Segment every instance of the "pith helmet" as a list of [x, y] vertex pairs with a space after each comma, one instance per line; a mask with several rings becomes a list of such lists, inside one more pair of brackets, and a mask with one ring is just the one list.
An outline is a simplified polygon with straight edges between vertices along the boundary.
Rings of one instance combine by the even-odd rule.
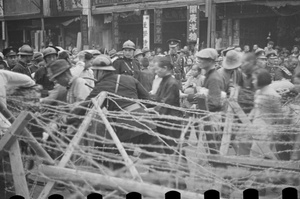
[[31, 55], [32, 57], [33, 53], [33, 49], [28, 45], [23, 45], [19, 50], [18, 56], [19, 55], [29, 55], [30, 56]]
[[135, 50], [135, 45], [132, 41], [128, 40], [129, 41], [124, 42], [122, 49], [131, 49]]

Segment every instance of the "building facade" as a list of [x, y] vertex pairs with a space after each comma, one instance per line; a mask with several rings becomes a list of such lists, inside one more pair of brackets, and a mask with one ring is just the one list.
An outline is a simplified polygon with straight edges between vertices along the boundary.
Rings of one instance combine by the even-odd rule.
[[[167, 46], [166, 41], [171, 38], [181, 39], [181, 46], [198, 44], [200, 48], [207, 47], [215, 47], [217, 38], [222, 38], [221, 47], [250, 45], [257, 44], [261, 47], [264, 47], [269, 39], [273, 39], [276, 45], [291, 47], [297, 40], [299, 29], [297, 22], [300, 17], [300, 2], [296, 0], [207, 0], [172, 0], [166, 1], [160, 0], [91, 0], [91, 13], [93, 20], [93, 29], [90, 34], [91, 36], [90, 45], [107, 47], [109, 49], [113, 48], [120, 49], [123, 42], [129, 39], [135, 42], [141, 49], [145, 43], [143, 39], [145, 35], [143, 16], [149, 14], [150, 21], [149, 25], [150, 45], [151, 49], [161, 47], [166, 50]], [[192, 7], [197, 6], [196, 16], [197, 16], [196, 24], [193, 24], [195, 15], [191, 13]]]
[[2, 25], [0, 48], [9, 46], [18, 47], [25, 43], [30, 44], [37, 50], [44, 46], [51, 44], [65, 48], [72, 47], [77, 47], [81, 49], [104, 47], [109, 50], [113, 48], [120, 50], [123, 42], [129, 39], [135, 42], [138, 47], [142, 49], [145, 45], [153, 49], [160, 47], [167, 51], [167, 40], [173, 38], [181, 40], [181, 47], [197, 45], [201, 48], [208, 47], [216, 47], [216, 42], [223, 48], [234, 45], [238, 46], [258, 44], [260, 47], [264, 47], [269, 39], [273, 40], [276, 45], [289, 47], [300, 42], [300, 26], [298, 22], [300, 18], [300, 0], [294, 0], [33, 0], [29, 1], [19, 0], [0, 0], [0, 18]]

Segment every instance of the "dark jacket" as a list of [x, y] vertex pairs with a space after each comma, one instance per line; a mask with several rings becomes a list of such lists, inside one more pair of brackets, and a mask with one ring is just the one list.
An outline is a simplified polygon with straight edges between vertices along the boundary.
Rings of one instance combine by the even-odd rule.
[[54, 82], [50, 81], [48, 75], [46, 66], [43, 66], [37, 70], [35, 74], [34, 78], [36, 82], [36, 84], [42, 85], [43, 87], [42, 97], [44, 97], [48, 96], [48, 91], [53, 89], [54, 87]]
[[120, 58], [116, 60], [113, 63], [114, 68], [116, 69], [115, 73], [118, 74], [122, 74], [132, 76], [137, 79], [139, 79], [140, 71], [140, 66], [139, 62], [136, 59]]
[[18, 62], [12, 70], [14, 72], [16, 72], [27, 75], [32, 78], [31, 76], [31, 72], [28, 66], [28, 64], [20, 60]]
[[140, 73], [139, 80], [139, 81], [148, 92], [150, 92], [152, 89], [153, 80], [155, 79], [155, 74], [148, 69], [146, 68], [147, 69], [142, 69]]
[[211, 69], [205, 74], [205, 78], [203, 86], [204, 87], [208, 89], [207, 103], [209, 111], [214, 112], [221, 111], [222, 109], [222, 103], [221, 96], [221, 92], [224, 91], [224, 85], [223, 80], [219, 73], [218, 73], [216, 69]]
[[[141, 84], [139, 81], [134, 78], [130, 76], [125, 75], [121, 75], [120, 78], [119, 85], [116, 94], [125, 97], [133, 99], [144, 99], [149, 100], [150, 98], [149, 94]], [[87, 100], [88, 100], [97, 96], [100, 92], [105, 91], [113, 93], [115, 93], [118, 74], [114, 74], [112, 73], [106, 75], [97, 83], [96, 84], [94, 88], [90, 94], [87, 98]], [[112, 110], [115, 111], [119, 110], [118, 105], [122, 108], [124, 108], [130, 105], [134, 104], [134, 102], [132, 101], [121, 99], [116, 99], [116, 105], [113, 101], [108, 102], [108, 110]]]
[[[155, 100], [158, 102], [173, 106], [180, 107], [180, 101], [179, 88], [178, 81], [170, 75], [164, 77], [163, 78], [157, 91], [155, 96]], [[168, 108], [160, 106], [156, 106], [155, 109], [157, 111], [161, 114], [167, 115], [180, 116], [181, 112], [175, 109]]]

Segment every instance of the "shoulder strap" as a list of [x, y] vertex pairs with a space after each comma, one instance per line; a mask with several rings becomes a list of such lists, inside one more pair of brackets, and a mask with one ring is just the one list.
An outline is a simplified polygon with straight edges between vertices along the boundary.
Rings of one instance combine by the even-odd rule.
[[117, 93], [119, 87], [120, 77], [122, 75], [118, 75], [115, 89], [115, 93]]
[[133, 73], [134, 72], [125, 60], [123, 60], [127, 68]]

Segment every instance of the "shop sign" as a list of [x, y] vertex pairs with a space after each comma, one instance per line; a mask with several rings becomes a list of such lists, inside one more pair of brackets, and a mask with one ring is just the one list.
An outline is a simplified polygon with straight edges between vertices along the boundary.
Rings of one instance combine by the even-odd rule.
[[227, 33], [227, 19], [223, 19], [222, 22], [222, 41], [223, 45], [221, 46], [227, 46], [225, 47], [229, 46], [228, 42]]
[[119, 15], [115, 13], [113, 13], [112, 27], [113, 35], [114, 48], [117, 49], [118, 49], [119, 39], [119, 24], [118, 17]]
[[233, 45], [239, 46], [240, 44], [240, 21], [239, 19], [235, 19], [233, 22]]
[[148, 15], [143, 15], [143, 47], [146, 48], [150, 49], [150, 16]]
[[81, 15], [81, 28], [82, 44], [83, 46], [88, 45], [89, 45], [88, 38], [88, 16], [86, 15]]
[[187, 17], [188, 21], [187, 33], [188, 38], [186, 39], [190, 42], [196, 42], [198, 37], [199, 37], [199, 13], [198, 6], [196, 5], [190, 5], [192, 6], [188, 6], [188, 13]]
[[154, 12], [154, 43], [157, 44], [162, 44], [162, 9], [155, 9]]
[[3, 16], [4, 15], [3, 8], [3, 0], [0, 0], [0, 16]]

